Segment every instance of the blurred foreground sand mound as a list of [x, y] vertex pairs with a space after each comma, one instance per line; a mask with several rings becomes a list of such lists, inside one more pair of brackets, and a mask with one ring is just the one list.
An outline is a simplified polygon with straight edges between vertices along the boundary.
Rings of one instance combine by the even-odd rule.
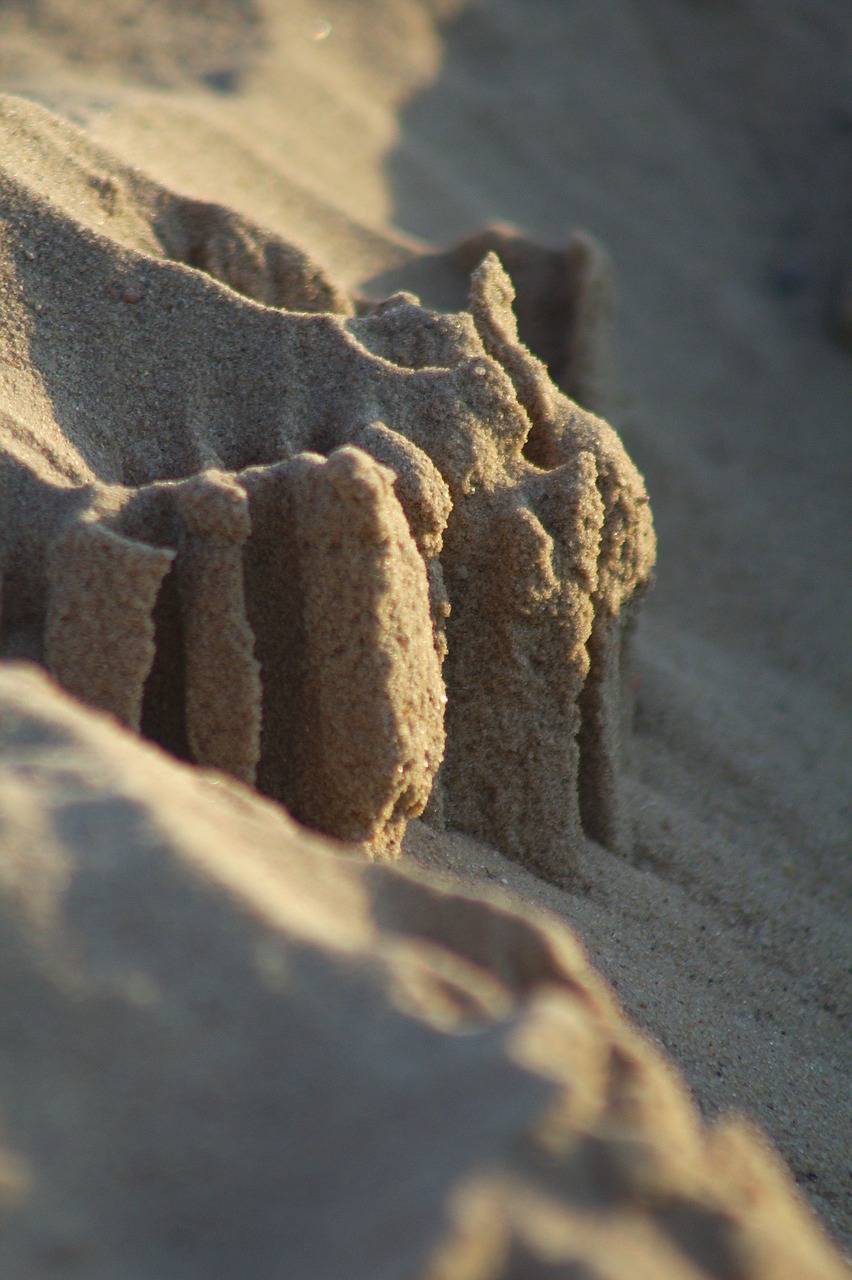
[[0, 1019], [15, 1049], [0, 1058], [0, 1261], [4, 1275], [225, 1277], [310, 1276], [471, 1278], [561, 1276], [827, 1279], [844, 1274], [768, 1149], [738, 1120], [704, 1129], [681, 1083], [659, 1054], [629, 1025], [567, 928], [499, 899], [460, 895], [388, 867], [367, 864], [302, 833], [283, 813], [221, 775], [191, 772], [60, 694], [37, 670], [9, 664], [0, 669], [0, 811], [4, 854], [0, 868]]

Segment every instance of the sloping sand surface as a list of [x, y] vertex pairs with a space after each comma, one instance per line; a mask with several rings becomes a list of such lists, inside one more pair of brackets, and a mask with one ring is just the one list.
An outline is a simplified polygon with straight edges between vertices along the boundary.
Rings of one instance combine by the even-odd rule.
[[540, 1267], [610, 1276], [739, 1276], [840, 1277], [842, 1268], [758, 1136], [736, 1121], [704, 1131], [682, 1085], [661, 1056], [630, 1027], [567, 929], [501, 897], [468, 897], [347, 854], [303, 833], [283, 812], [221, 775], [191, 771], [60, 695], [34, 669], [8, 663], [0, 674], [3, 858], [0, 886], [4, 987], [3, 1126], [0, 1150], [0, 1262], [8, 1275], [157, 1276], [340, 1276], [521, 1277]]
[[[492, 844], [418, 821], [409, 825], [404, 852], [466, 893], [501, 883], [571, 924], [632, 1019], [676, 1062], [706, 1116], [737, 1108], [763, 1125], [829, 1233], [850, 1242], [849, 1105], [849, 493], [852, 362], [831, 336], [834, 287], [851, 263], [852, 20], [834, 3], [669, 6], [655, 1], [355, 0], [209, 4], [19, 3], [0, 18], [0, 158], [4, 262], [0, 412], [8, 456], [47, 459], [57, 492], [101, 478], [140, 484], [114, 442], [131, 441], [144, 468], [161, 422], [178, 413], [212, 433], [219, 451], [181, 467], [244, 468], [271, 458], [227, 455], [228, 442], [264, 425], [293, 378], [280, 359], [286, 309], [342, 314], [403, 289], [452, 312], [467, 306], [468, 277], [445, 247], [496, 219], [557, 250], [581, 227], [609, 251], [617, 293], [614, 373], [593, 408], [613, 421], [648, 487], [659, 545], [655, 587], [644, 606], [635, 644], [633, 739], [623, 777], [626, 836], [618, 853], [580, 838], [564, 871], [546, 883]], [[433, 1052], [492, 1084], [448, 1086], [457, 1145], [437, 1154], [417, 1217], [430, 1239], [393, 1254], [387, 1233], [408, 1231], [404, 1205], [371, 1252], [351, 1222], [333, 1244], [371, 1276], [413, 1274], [440, 1237], [437, 1205], [536, 1116], [541, 1087], [511, 1073], [497, 1045], [508, 1013], [487, 1014], [502, 1030], [476, 1043], [436, 1038]], [[470, 1222], [519, 1216], [554, 1247], [554, 1267], [570, 1265], [560, 1229], [502, 1184], [470, 1192]], [[301, 899], [306, 919], [358, 933], [347, 906], [367, 873], [347, 861]], [[246, 1064], [234, 1068], [250, 1119], [202, 1141], [251, 1163], [263, 1099]], [[297, 836], [269, 806], [247, 809], [258, 859], [275, 861]], [[239, 1183], [253, 1208], [240, 1228], [280, 1250], [282, 1237], [260, 1225], [276, 1160], [266, 1151], [256, 1181]], [[672, 1274], [782, 1274], [691, 1254], [674, 1260]], [[211, 836], [202, 837], [229, 905], [244, 893], [240, 872]], [[174, 1265], [190, 1246], [164, 1229], [161, 1256], [127, 1254], [144, 1275]], [[547, 257], [517, 301], [546, 329]], [[85, 1260], [86, 1276], [115, 1275], [115, 1250], [143, 1228], [112, 1222], [109, 1261]], [[11, 540], [45, 538], [51, 516], [39, 498], [20, 518]], [[4, 656], [40, 657], [37, 636], [5, 619]], [[162, 821], [180, 825], [194, 785], [178, 772]], [[92, 1229], [56, 1227], [56, 1268]], [[305, 1001], [342, 1000], [346, 983], [304, 981]], [[117, 1120], [69, 1176], [107, 1161]], [[411, 1049], [406, 1022], [388, 1059], [404, 1077]], [[51, 1190], [62, 1222], [82, 1190]], [[238, 1276], [244, 1240], [218, 1241]], [[75, 1133], [77, 1100], [69, 1100], [55, 1132]], [[79, 829], [62, 846], [72, 859], [89, 855]], [[210, 1273], [211, 1260], [197, 1255], [175, 1274]], [[314, 1175], [346, 1177], [325, 1150]], [[43, 697], [44, 723], [73, 714]], [[36, 786], [26, 822], [37, 832], [42, 795]], [[300, 930], [300, 910], [263, 928]], [[332, 1253], [301, 1273], [334, 1275]], [[168, 767], [158, 758], [155, 789], [169, 792]], [[380, 1130], [391, 1146], [413, 1120]], [[349, 393], [319, 385], [315, 404]], [[201, 226], [198, 201], [220, 207]], [[174, 403], [177, 365], [186, 400]], [[174, 1054], [200, 1054], [191, 1037]], [[23, 674], [3, 675], [12, 696]], [[205, 1203], [195, 1224], [218, 1215]], [[370, 1116], [385, 1115], [375, 1090]]]

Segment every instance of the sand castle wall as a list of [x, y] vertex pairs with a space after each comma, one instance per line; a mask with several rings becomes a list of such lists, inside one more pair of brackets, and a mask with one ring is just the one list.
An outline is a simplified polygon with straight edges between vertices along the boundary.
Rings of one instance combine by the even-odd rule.
[[[407, 818], [429, 806], [429, 817], [483, 837], [549, 876], [565, 872], [584, 833], [618, 848], [627, 839], [618, 786], [622, 745], [621, 650], [654, 564], [654, 541], [647, 495], [613, 430], [559, 392], [544, 367], [518, 340], [511, 282], [493, 252], [473, 272], [467, 312], [429, 312], [410, 294], [397, 294], [358, 317], [305, 256], [218, 208], [172, 197], [139, 175], [115, 171], [116, 208], [145, 226], [143, 254], [71, 218], [19, 174], [5, 174], [7, 219], [17, 223], [6, 267], [26, 305], [25, 342], [42, 391], [15, 385], [3, 404], [2, 652], [42, 660], [69, 690], [190, 760], [222, 768], [281, 800], [305, 823], [379, 850], [396, 848]], [[24, 122], [38, 136], [71, 129], [30, 108]], [[38, 237], [55, 246], [48, 262]]]

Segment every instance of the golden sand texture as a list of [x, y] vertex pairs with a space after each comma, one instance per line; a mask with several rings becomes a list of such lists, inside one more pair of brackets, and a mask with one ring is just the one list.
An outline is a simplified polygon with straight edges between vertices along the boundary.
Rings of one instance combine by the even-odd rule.
[[0, 814], [5, 838], [0, 878], [1, 1018], [14, 1032], [14, 1052], [0, 1057], [0, 1272], [10, 1276], [210, 1276], [248, 1280], [284, 1273], [315, 1277], [527, 1280], [529, 1276], [731, 1280], [838, 1280], [845, 1272], [757, 1133], [729, 1118], [705, 1129], [678, 1076], [625, 1018], [567, 926], [503, 897], [468, 896], [398, 869], [353, 858], [298, 829], [283, 812], [221, 774], [191, 771], [64, 695], [34, 668], [5, 663], [0, 670]]
[[[842, 341], [850, 229], [848, 191], [852, 7], [832, 1], [674, 5], [652, 0], [223, 0], [9, 0], [0, 7], [0, 87], [74, 121], [83, 132], [30, 105], [4, 102], [0, 135], [3, 210], [0, 402], [10, 450], [23, 459], [34, 437], [53, 455], [54, 488], [41, 485], [21, 514], [31, 545], [43, 545], [67, 485], [92, 483], [62, 431], [83, 416], [90, 443], [104, 422], [106, 468], [113, 424], [128, 405], [125, 436], [145, 448], [178, 417], [221, 425], [266, 415], [277, 378], [275, 340], [255, 341], [257, 307], [210, 309], [204, 289], [175, 282], [152, 308], [146, 280], [152, 259], [290, 309], [364, 315], [372, 302], [407, 290], [436, 312], [464, 311], [471, 272], [494, 249], [513, 282], [520, 338], [543, 359], [558, 386], [617, 426], [652, 495], [660, 559], [633, 643], [636, 712], [630, 754], [621, 775], [628, 826], [627, 857], [588, 839], [570, 856], [572, 875], [546, 881], [492, 845], [449, 828], [409, 821], [403, 851], [468, 895], [501, 883], [526, 902], [549, 908], [575, 931], [633, 1019], [678, 1063], [706, 1117], [734, 1108], [760, 1121], [828, 1230], [849, 1247], [850, 902], [848, 569], [839, 548], [849, 544], [849, 415], [852, 369]], [[598, 250], [571, 265], [572, 227], [588, 229], [613, 260], [615, 381], [595, 375], [581, 394], [560, 354], [592, 351], [591, 370], [606, 370], [606, 342], [588, 328], [577, 348], [575, 298], [588, 297], [585, 315], [607, 318], [609, 278]], [[439, 473], [421, 448], [403, 498], [400, 432], [373, 425], [370, 453], [397, 473], [396, 491], [427, 567], [433, 623], [441, 617], [442, 552], [426, 551], [412, 519], [412, 493]], [[7, 578], [3, 650], [35, 656], [43, 649], [43, 623], [26, 628], [22, 576]], [[165, 578], [153, 637], [181, 615], [175, 564]], [[236, 476], [243, 464], [213, 453], [182, 475]], [[109, 249], [100, 277], [78, 253], [82, 236]], [[6, 1021], [2, 1049], [15, 1061], [21, 1022]], [[155, 664], [145, 683], [151, 706], [170, 669]], [[144, 613], [126, 664], [146, 660]], [[10, 1187], [17, 1178], [10, 1156], [0, 1175]], [[459, 262], [473, 231], [474, 261]]]
[[[423, 811], [444, 752], [443, 703], [446, 707], [446, 752], [429, 815], [495, 844], [550, 876], [565, 871], [584, 831], [614, 848], [626, 841], [619, 798], [623, 642], [652, 575], [654, 539], [645, 487], [612, 429], [558, 392], [543, 364], [518, 341], [511, 282], [492, 251], [472, 273], [468, 312], [427, 311], [411, 294], [397, 294], [359, 316], [305, 255], [218, 207], [182, 199], [110, 160], [73, 128], [33, 105], [5, 100], [9, 166], [4, 172], [5, 272], [10, 283], [3, 350], [9, 365], [23, 340], [31, 382], [11, 383], [3, 402], [3, 653], [40, 659], [78, 697], [112, 713], [187, 759], [221, 767], [283, 801], [298, 819], [334, 835], [394, 851], [408, 818]], [[21, 157], [22, 134], [31, 150], [75, 156], [71, 190], [60, 200]]]

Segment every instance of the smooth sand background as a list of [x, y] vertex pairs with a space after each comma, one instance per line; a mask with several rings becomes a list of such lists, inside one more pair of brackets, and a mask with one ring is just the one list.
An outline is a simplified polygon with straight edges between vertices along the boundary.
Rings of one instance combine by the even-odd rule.
[[631, 1014], [679, 1063], [706, 1111], [739, 1106], [765, 1125], [828, 1226], [849, 1240], [849, 841], [848, 499], [852, 361], [827, 335], [833, 280], [851, 260], [852, 21], [836, 3], [674, 6], [647, 0], [430, 3], [425, 0], [212, 4], [194, 17], [177, 4], [54, 3], [6, 5], [0, 19], [0, 88], [35, 98], [89, 129], [98, 142], [181, 192], [226, 203], [311, 251], [341, 284], [379, 295], [407, 285], [441, 306], [460, 303], [446, 280], [428, 270], [427, 244], [441, 244], [492, 218], [510, 219], [531, 235], [556, 244], [578, 225], [602, 239], [613, 256], [619, 295], [617, 365], [610, 415], [647, 480], [660, 542], [658, 583], [640, 627], [636, 730], [630, 786], [636, 852], [627, 860], [588, 844], [577, 884], [550, 888], [485, 846], [418, 827], [409, 833], [409, 856], [465, 880], [499, 880], [568, 919]]

